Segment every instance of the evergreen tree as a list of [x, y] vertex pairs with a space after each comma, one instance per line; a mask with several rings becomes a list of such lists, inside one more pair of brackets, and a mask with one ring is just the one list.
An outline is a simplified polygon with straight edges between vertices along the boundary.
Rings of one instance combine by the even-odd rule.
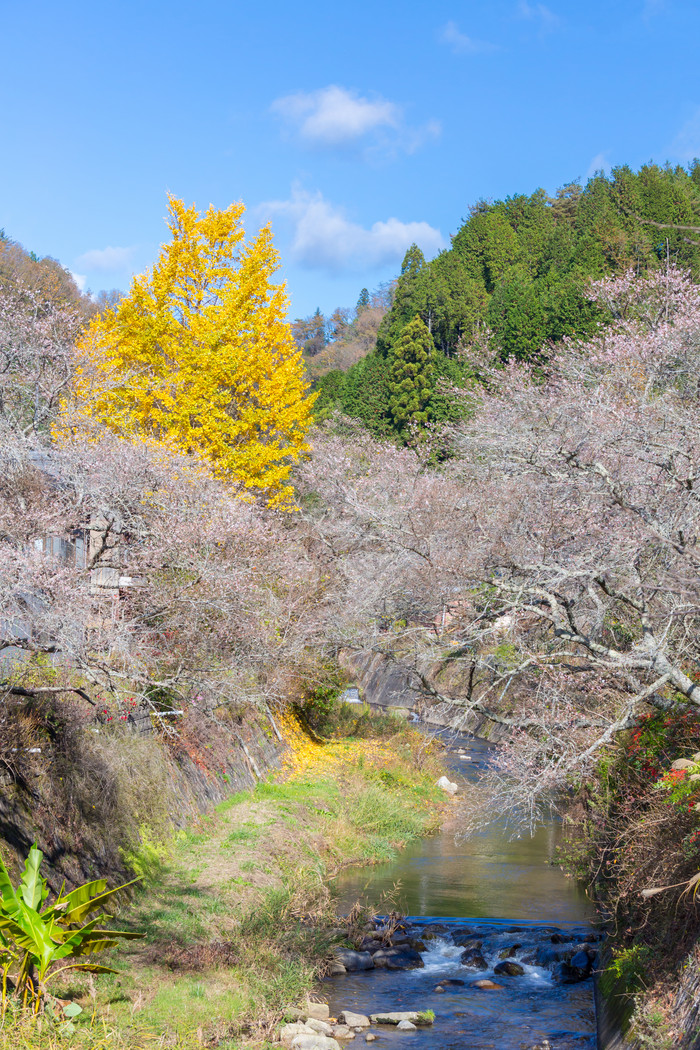
[[356, 314], [358, 315], [364, 311], [370, 304], [370, 299], [368, 289], [366, 287], [362, 288], [356, 304]]
[[383, 320], [377, 335], [377, 351], [385, 356], [389, 354], [400, 336], [405, 326], [425, 305], [423, 284], [421, 278], [428, 267], [422, 252], [417, 245], [412, 244], [405, 254], [393, 301], [392, 308]]
[[397, 430], [404, 433], [413, 426], [422, 427], [428, 422], [428, 406], [433, 393], [435, 377], [435, 350], [430, 332], [420, 317], [416, 316], [404, 329], [393, 350], [388, 380], [389, 398], [389, 412]]
[[388, 359], [376, 353], [370, 353], [347, 372], [344, 385], [340, 393], [340, 406], [347, 415], [361, 420], [370, 432], [377, 437], [388, 437], [395, 433], [389, 409], [389, 374], [390, 364]]

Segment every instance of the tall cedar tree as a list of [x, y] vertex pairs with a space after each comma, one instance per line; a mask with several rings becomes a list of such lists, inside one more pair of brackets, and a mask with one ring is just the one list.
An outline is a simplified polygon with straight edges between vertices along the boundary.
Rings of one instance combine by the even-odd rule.
[[435, 363], [435, 351], [431, 333], [418, 315], [406, 325], [393, 351], [389, 375], [389, 411], [398, 430], [405, 431], [413, 426], [422, 427], [428, 422], [428, 407], [433, 391]]
[[210, 206], [205, 215], [170, 196], [169, 216], [170, 242], [163, 246], [153, 270], [134, 278], [129, 294], [113, 308], [94, 318], [79, 346], [80, 368], [74, 399], [64, 418], [64, 430], [85, 427], [97, 419], [124, 437], [139, 435], [165, 442], [182, 450], [201, 453], [210, 461], [215, 475], [231, 483], [244, 496], [262, 495], [271, 506], [292, 505], [293, 495], [287, 479], [292, 465], [306, 448], [313, 398], [308, 396], [303, 364], [286, 319], [288, 303], [283, 285], [271, 283], [279, 261], [267, 226], [246, 244], [242, 222], [244, 206], [238, 202], [221, 211]]

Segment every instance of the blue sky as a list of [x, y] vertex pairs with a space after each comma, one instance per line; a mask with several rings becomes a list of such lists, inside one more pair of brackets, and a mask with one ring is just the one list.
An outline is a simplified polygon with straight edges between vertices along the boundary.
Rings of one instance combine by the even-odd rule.
[[2, 0], [0, 227], [38, 255], [52, 254], [92, 288], [127, 288], [131, 274], [151, 265], [165, 236], [166, 191], [203, 207], [243, 200], [249, 229], [271, 219], [295, 316], [355, 303], [358, 293], [396, 275], [407, 244], [415, 239], [429, 256], [447, 244], [474, 201], [544, 188], [548, 191], [603, 167], [649, 161], [684, 163], [700, 152], [700, 3], [683, 0], [495, 1], [349, 4], [200, 0], [200, 4], [123, 0], [120, 4], [38, 2], [23, 5]]

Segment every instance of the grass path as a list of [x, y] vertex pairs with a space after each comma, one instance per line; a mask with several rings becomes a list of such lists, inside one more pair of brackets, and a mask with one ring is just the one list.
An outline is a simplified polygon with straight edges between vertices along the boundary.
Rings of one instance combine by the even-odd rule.
[[229, 799], [178, 834], [166, 850], [146, 841], [140, 858], [148, 877], [134, 904], [118, 917], [118, 925], [145, 931], [146, 937], [113, 957], [121, 974], [80, 981], [64, 991], [107, 1027], [110, 1047], [218, 1045], [223, 1048], [261, 1045], [285, 1009], [304, 997], [322, 970], [339, 927], [328, 886], [331, 875], [349, 863], [371, 863], [390, 858], [403, 844], [439, 826], [445, 807], [444, 796], [433, 785], [440, 774], [439, 757], [414, 730], [404, 726], [387, 740], [313, 741], [289, 714], [280, 723], [288, 748], [277, 776]]

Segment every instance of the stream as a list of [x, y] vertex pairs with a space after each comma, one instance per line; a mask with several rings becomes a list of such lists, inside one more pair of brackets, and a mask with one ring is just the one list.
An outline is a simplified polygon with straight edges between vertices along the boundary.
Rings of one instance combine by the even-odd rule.
[[[407, 916], [406, 934], [423, 943], [422, 968], [404, 970], [372, 969], [329, 978], [322, 989], [334, 1017], [346, 1008], [366, 1015], [383, 1011], [433, 1010], [435, 1025], [404, 1033], [388, 1026], [372, 1026], [377, 1049], [409, 1044], [412, 1050], [465, 1050], [594, 1050], [596, 1045], [592, 977], [570, 983], [565, 954], [589, 938], [588, 947], [594, 951], [593, 910], [573, 879], [566, 877], [555, 862], [555, 851], [561, 830], [554, 820], [534, 835], [512, 839], [497, 817], [481, 833], [456, 842], [453, 828], [412, 844], [393, 861], [370, 869], [349, 870], [336, 881], [340, 912], [347, 912], [358, 899], [376, 902], [384, 892], [392, 892], [396, 907]], [[491, 745], [470, 737], [451, 737], [450, 775], [464, 793], [486, 765]], [[525, 972], [517, 976], [497, 975], [493, 970], [506, 955]], [[463, 966], [459, 956], [476, 945], [475, 962]], [[502, 987], [488, 990], [476, 987], [474, 981], [487, 979]], [[438, 993], [435, 988], [446, 979], [456, 982]], [[469, 758], [459, 758], [457, 748], [464, 748]]]

